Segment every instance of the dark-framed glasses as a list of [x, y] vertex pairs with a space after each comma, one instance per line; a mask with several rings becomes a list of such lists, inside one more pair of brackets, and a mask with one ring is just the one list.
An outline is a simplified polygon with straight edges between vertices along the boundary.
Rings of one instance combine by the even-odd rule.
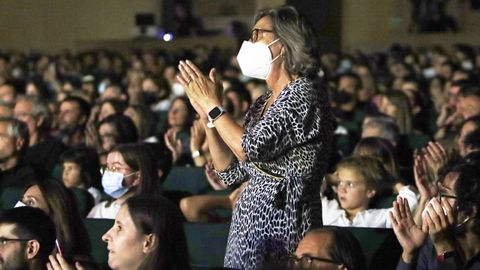
[[256, 28], [255, 28], [251, 31], [250, 40], [252, 42], [256, 42], [258, 40], [259, 34], [270, 33], [274, 33], [274, 31], [272, 30]]
[[289, 266], [296, 267], [298, 267], [302, 269], [307, 269], [311, 268], [313, 269], [321, 263], [327, 263], [337, 265], [341, 265], [342, 263], [337, 262], [331, 259], [312, 256], [308, 255], [304, 255], [300, 257], [294, 256], [296, 255], [291, 255], [289, 258]]
[[2, 246], [6, 246], [8, 243], [13, 242], [26, 242], [32, 240], [32, 239], [13, 238], [0, 237], [0, 247]]

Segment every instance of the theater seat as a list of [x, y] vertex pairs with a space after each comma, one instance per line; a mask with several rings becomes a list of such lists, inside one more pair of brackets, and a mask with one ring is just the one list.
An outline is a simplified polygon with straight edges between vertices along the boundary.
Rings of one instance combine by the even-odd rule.
[[228, 235], [230, 224], [195, 223], [185, 222], [184, 226], [188, 247], [191, 263], [193, 269], [221, 269], [224, 259]]
[[164, 190], [169, 191], [175, 191], [187, 193], [193, 195], [203, 194], [212, 189], [211, 188], [206, 178], [205, 173], [203, 168], [193, 167], [185, 167], [177, 166], [172, 168], [165, 181], [163, 184]]
[[101, 237], [111, 228], [114, 223], [114, 219], [83, 219], [84, 223], [87, 230], [92, 250], [92, 255], [95, 260], [98, 264], [101, 269], [108, 269], [108, 256], [107, 245], [102, 241]]
[[14, 207], [17, 202], [21, 200], [25, 189], [24, 187], [9, 187], [3, 189], [0, 196], [1, 198], [1, 209], [4, 210], [9, 209]]
[[353, 233], [360, 243], [366, 258], [368, 269], [373, 270], [395, 269], [401, 254], [402, 250], [392, 229], [367, 228], [349, 227], [344, 227]]

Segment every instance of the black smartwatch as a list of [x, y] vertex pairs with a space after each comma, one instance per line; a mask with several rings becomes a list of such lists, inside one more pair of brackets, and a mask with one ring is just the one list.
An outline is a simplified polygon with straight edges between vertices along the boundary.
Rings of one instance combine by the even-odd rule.
[[207, 125], [210, 128], [216, 127], [214, 125], [214, 121], [215, 121], [226, 112], [222, 107], [218, 106], [217, 106], [208, 112], [208, 119], [209, 121]]

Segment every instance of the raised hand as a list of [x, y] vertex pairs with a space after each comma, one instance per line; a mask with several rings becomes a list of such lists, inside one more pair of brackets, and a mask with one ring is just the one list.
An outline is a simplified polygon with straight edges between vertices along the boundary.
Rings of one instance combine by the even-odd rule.
[[205, 141], [206, 135], [205, 131], [204, 126], [201, 121], [196, 120], [193, 124], [190, 130], [190, 144], [191, 152], [195, 151], [200, 150]]
[[406, 199], [400, 197], [393, 204], [393, 211], [389, 213], [394, 232], [399, 242], [403, 249], [402, 258], [406, 263], [410, 263], [415, 255], [417, 251], [423, 244], [426, 238], [427, 234], [417, 227], [413, 219], [408, 203]]
[[417, 187], [422, 198], [427, 200], [437, 195], [438, 191], [435, 181], [429, 177], [427, 164], [424, 157], [420, 154], [416, 154], [414, 158], [414, 173], [415, 183]]
[[176, 138], [176, 131], [173, 129], [169, 129], [164, 135], [164, 137], [165, 143], [167, 147], [172, 153], [173, 163], [175, 163], [183, 152], [183, 148], [182, 144], [180, 140]]
[[426, 207], [422, 215], [422, 231], [429, 234], [432, 241], [438, 254], [453, 250], [454, 248], [453, 228], [455, 220], [452, 206], [449, 204], [448, 200], [437, 198], [432, 198]]
[[192, 62], [187, 60], [188, 61], [180, 61], [179, 66], [180, 73], [177, 78], [184, 88], [192, 104], [199, 115], [206, 118], [206, 115], [213, 107], [221, 105], [221, 87], [218, 80], [216, 78], [216, 69], [211, 69], [208, 77], [203, 74]]
[[449, 156], [447, 152], [444, 148], [440, 143], [431, 141], [428, 144], [425, 148], [425, 154], [424, 156], [428, 166], [431, 170], [432, 174], [436, 176], [440, 168], [441, 168], [447, 164], [449, 160]]
[[78, 262], [75, 263], [75, 266], [70, 265], [63, 257], [61, 254], [57, 253], [54, 257], [54, 255], [50, 255], [49, 257], [49, 261], [47, 264], [47, 269], [50, 270], [84, 270], [87, 268], [82, 267], [80, 263]]

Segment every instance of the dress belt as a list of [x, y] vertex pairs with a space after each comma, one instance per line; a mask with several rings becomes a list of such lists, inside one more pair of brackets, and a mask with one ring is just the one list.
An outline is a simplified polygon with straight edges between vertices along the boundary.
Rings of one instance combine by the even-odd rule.
[[281, 175], [272, 173], [262, 168], [253, 162], [251, 162], [254, 168], [258, 171], [263, 174], [271, 177], [279, 181], [281, 181], [285, 178]]

